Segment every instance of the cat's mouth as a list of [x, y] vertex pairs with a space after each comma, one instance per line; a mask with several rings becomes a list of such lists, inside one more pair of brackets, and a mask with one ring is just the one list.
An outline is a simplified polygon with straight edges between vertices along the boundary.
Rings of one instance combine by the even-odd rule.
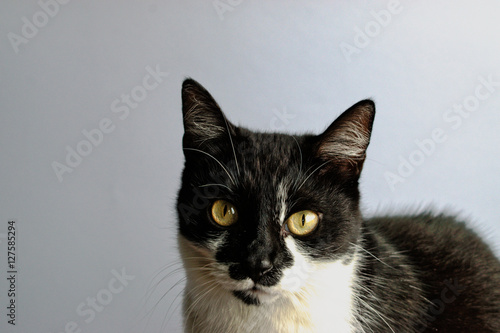
[[233, 295], [248, 305], [260, 305], [264, 303], [270, 303], [274, 301], [278, 297], [278, 293], [269, 289], [270, 288], [264, 288], [258, 285], [254, 285], [252, 288], [243, 290], [237, 290], [233, 291]]

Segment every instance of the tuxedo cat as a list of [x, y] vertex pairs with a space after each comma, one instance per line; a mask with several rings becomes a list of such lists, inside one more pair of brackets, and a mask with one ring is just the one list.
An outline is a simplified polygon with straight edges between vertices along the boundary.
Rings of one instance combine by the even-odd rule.
[[185, 164], [178, 199], [179, 234], [178, 240], [187, 278], [184, 297], [184, 323], [186, 332], [219, 333], [244, 332], [384, 332], [405, 333], [428, 332], [500, 332], [500, 262], [484, 242], [463, 223], [450, 216], [428, 213], [410, 216], [388, 216], [366, 220], [360, 214], [358, 182], [365, 158], [375, 114], [375, 104], [369, 100], [360, 101], [343, 113], [320, 135], [294, 135], [254, 132], [229, 122], [211, 95], [196, 81], [188, 79], [183, 83], [182, 94], [184, 130], [183, 145]]

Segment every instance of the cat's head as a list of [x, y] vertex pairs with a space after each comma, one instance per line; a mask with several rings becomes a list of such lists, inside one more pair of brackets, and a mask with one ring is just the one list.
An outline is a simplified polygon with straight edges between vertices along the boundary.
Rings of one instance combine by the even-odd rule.
[[360, 232], [361, 218], [359, 207], [358, 181], [369, 142], [375, 111], [373, 101], [365, 100], [357, 103], [342, 114], [320, 135], [295, 135], [255, 132], [233, 125], [225, 116], [211, 95], [196, 81], [188, 79], [183, 84], [182, 95], [184, 127], [183, 148], [186, 159], [178, 199], [179, 239], [188, 277], [193, 285], [205, 284], [226, 290], [247, 304], [259, 304], [273, 301], [286, 293], [299, 292], [311, 276], [326, 263], [336, 262], [340, 265], [349, 265]]

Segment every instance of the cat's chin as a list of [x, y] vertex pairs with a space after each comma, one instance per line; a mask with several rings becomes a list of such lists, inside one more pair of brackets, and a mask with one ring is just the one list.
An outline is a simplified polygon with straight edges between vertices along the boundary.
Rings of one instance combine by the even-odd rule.
[[254, 305], [256, 306], [264, 304], [269, 304], [275, 301], [279, 297], [279, 293], [269, 291], [257, 286], [246, 290], [236, 290], [232, 292], [234, 296], [248, 305]]

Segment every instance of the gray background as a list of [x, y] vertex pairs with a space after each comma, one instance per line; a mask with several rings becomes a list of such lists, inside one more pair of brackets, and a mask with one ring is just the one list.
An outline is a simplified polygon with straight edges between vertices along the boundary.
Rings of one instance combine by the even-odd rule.
[[[0, 332], [61, 332], [72, 332], [161, 332], [180, 332], [179, 308], [183, 277], [177, 254], [174, 206], [183, 160], [181, 148], [182, 125], [180, 93], [181, 80], [190, 75], [209, 89], [233, 122], [258, 130], [319, 133], [342, 111], [362, 98], [375, 98], [378, 113], [361, 183], [364, 214], [422, 209], [429, 206], [458, 213], [499, 249], [500, 241], [500, 207], [497, 194], [500, 183], [498, 148], [500, 144], [500, 86], [491, 86], [492, 93], [476, 104], [475, 93], [484, 78], [500, 83], [500, 30], [498, 1], [399, 1], [352, 1], [348, 3], [292, 1], [74, 1], [56, 6], [53, 1], [3, 1], [0, 12], [0, 284]], [[17, 326], [7, 325], [7, 221], [17, 220]], [[55, 161], [64, 165], [68, 149], [86, 148], [84, 132], [98, 128], [103, 119], [109, 119], [113, 128], [60, 182], [52, 166]], [[169, 73], [146, 96], [140, 95], [147, 68]], [[425, 155], [414, 141], [427, 142], [438, 129], [446, 138]], [[133, 93], [140, 100], [124, 120], [122, 95]], [[474, 111], [451, 121], [453, 106], [465, 103]], [[93, 297], [107, 304], [94, 310], [95, 318], [76, 312], [88, 309]], [[121, 289], [112, 272], [126, 272], [130, 279]], [[405, 177], [392, 188], [386, 180], [387, 172]], [[413, 170], [402, 170], [401, 164], [411, 159], [416, 165]], [[355, 53], [345, 55], [347, 43]], [[37, 21], [36, 32], [28, 26]], [[359, 34], [366, 29], [368, 38]]]

